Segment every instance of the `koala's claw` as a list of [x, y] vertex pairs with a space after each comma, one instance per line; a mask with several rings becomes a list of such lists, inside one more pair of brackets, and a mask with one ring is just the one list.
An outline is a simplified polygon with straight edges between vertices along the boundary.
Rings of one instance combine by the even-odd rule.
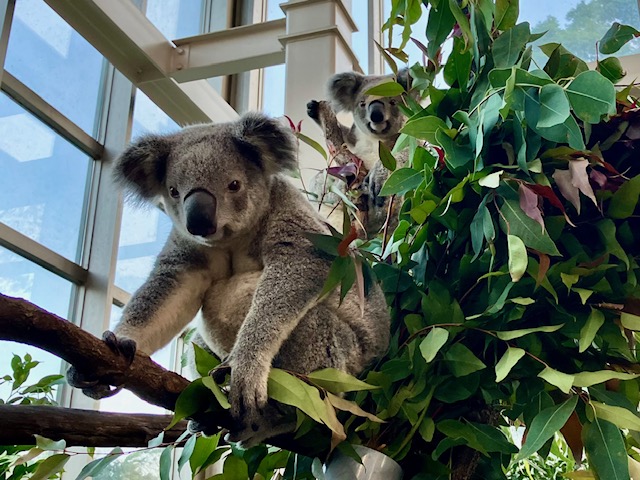
[[[103, 384], [100, 379], [79, 371], [74, 365], [69, 367], [66, 375], [68, 384], [73, 387], [82, 389], [83, 393], [87, 396], [94, 399], [100, 399], [110, 397], [119, 392], [124, 387], [120, 386], [113, 388], [107, 384]], [[112, 331], [105, 331], [102, 336], [102, 339], [111, 350], [127, 359], [129, 365], [132, 363], [136, 352], [136, 345], [135, 341], [125, 338], [119, 339]]]
[[312, 100], [307, 103], [307, 113], [309, 117], [316, 121], [319, 121], [319, 109], [320, 105], [318, 101], [314, 100]]
[[224, 360], [217, 366], [210, 371], [209, 374], [218, 385], [224, 382], [226, 376], [231, 373], [231, 367], [227, 360]]

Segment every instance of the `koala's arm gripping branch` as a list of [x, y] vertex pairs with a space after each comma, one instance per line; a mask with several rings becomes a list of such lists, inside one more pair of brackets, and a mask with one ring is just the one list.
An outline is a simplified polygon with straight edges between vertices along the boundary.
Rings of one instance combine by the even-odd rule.
[[[101, 378], [114, 380], [115, 384], [121, 384], [146, 402], [174, 411], [177, 397], [191, 382], [177, 374], [166, 370], [142, 353], [137, 353], [129, 369], [126, 358], [113, 352], [104, 342], [70, 322], [44, 310], [25, 300], [0, 294], [0, 339], [31, 345], [45, 350], [74, 365], [83, 367]], [[33, 422], [25, 421], [21, 431], [10, 438], [23, 438], [24, 431], [29, 435], [46, 431], [46, 436], [55, 439], [69, 439], [72, 444], [92, 446], [92, 438], [84, 442], [77, 437], [83, 435], [82, 425], [78, 424], [76, 429], [68, 428], [75, 423], [71, 420], [61, 423], [59, 431], [51, 422], [30, 431]], [[306, 446], [292, 434], [275, 437], [269, 443], [280, 448], [305, 455], [322, 457], [327, 453]], [[230, 415], [223, 411], [215, 421], [221, 428], [229, 428], [233, 425]], [[115, 437], [111, 440], [105, 438], [101, 446], [128, 446], [125, 441], [121, 442]], [[124, 415], [124, 428], [131, 432], [133, 427]], [[73, 409], [63, 409], [69, 412], [67, 419], [76, 418]], [[313, 432], [308, 435], [327, 435], [323, 430]], [[2, 440], [0, 444], [19, 443], [25, 442]], [[113, 420], [110, 429], [118, 429]], [[32, 412], [27, 411], [24, 416], [32, 416]], [[11, 411], [20, 416], [20, 410]], [[98, 414], [98, 411], [81, 415]], [[0, 412], [0, 419], [6, 417]]]

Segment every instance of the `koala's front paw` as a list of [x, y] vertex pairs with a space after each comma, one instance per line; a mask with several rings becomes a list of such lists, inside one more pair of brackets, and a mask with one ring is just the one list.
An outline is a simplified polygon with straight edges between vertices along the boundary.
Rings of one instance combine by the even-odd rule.
[[[100, 379], [88, 373], [80, 371], [73, 365], [68, 368], [66, 376], [68, 384], [76, 388], [82, 389], [83, 393], [91, 398], [100, 399], [112, 396], [119, 391], [122, 387], [111, 388], [109, 384], [101, 383]], [[112, 331], [105, 331], [102, 337], [103, 341], [108, 345], [110, 349], [116, 353], [125, 357], [130, 365], [133, 361], [136, 351], [136, 344], [133, 340], [126, 338], [119, 339]]]
[[309, 117], [316, 121], [319, 121], [320, 117], [319, 112], [320, 114], [320, 104], [317, 100], [312, 100], [307, 103], [307, 113]]

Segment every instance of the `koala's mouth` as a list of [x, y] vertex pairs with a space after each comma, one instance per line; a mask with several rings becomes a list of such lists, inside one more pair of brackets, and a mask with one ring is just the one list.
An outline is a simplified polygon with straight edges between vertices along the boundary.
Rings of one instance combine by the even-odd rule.
[[387, 121], [377, 123], [371, 122], [368, 123], [368, 127], [371, 132], [378, 135], [382, 135], [388, 133], [391, 127], [390, 123]]

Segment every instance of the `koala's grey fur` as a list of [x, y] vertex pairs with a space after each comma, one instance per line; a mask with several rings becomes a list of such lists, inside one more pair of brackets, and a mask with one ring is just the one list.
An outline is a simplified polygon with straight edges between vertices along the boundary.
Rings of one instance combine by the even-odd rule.
[[[405, 91], [410, 90], [410, 77], [408, 69], [403, 69], [396, 75], [365, 75], [355, 72], [338, 73], [330, 78], [327, 85], [327, 96], [335, 113], [346, 111], [353, 115], [353, 123], [351, 127], [339, 124], [348, 149], [363, 161], [364, 165], [369, 172], [361, 188], [362, 195], [366, 195], [364, 204], [367, 209], [367, 223], [365, 227], [369, 235], [374, 234], [381, 229], [387, 217], [388, 198], [377, 196], [389, 173], [379, 160], [379, 142], [384, 143], [390, 151], [394, 146], [406, 121], [406, 117], [399, 106], [403, 101], [401, 97], [382, 97], [366, 94], [368, 90], [377, 85], [394, 79], [404, 87]], [[327, 125], [334, 123], [326, 118], [327, 113], [319, 102], [312, 101], [308, 105], [308, 114], [325, 130]], [[404, 165], [407, 156], [405, 152], [397, 157], [399, 167]]]
[[313, 246], [306, 232], [329, 234], [328, 227], [303, 196], [281, 173], [296, 166], [295, 140], [290, 131], [276, 121], [259, 114], [248, 114], [233, 123], [191, 126], [171, 135], [147, 135], [128, 148], [115, 163], [115, 178], [133, 195], [146, 203], [161, 199], [174, 227], [148, 279], [134, 294], [115, 330], [116, 336], [135, 340], [138, 349], [151, 354], [175, 338], [202, 308], [202, 323], [198, 330], [208, 347], [231, 366], [230, 403], [238, 427], [229, 437], [250, 446], [282, 431], [281, 418], [274, 417], [267, 402], [267, 377], [272, 366], [304, 373], [329, 366], [356, 375], [387, 349], [389, 338], [389, 313], [380, 287], [372, 287], [366, 297], [363, 311], [356, 292], [351, 291], [340, 306], [337, 291], [318, 304], [318, 300], [332, 261]]

